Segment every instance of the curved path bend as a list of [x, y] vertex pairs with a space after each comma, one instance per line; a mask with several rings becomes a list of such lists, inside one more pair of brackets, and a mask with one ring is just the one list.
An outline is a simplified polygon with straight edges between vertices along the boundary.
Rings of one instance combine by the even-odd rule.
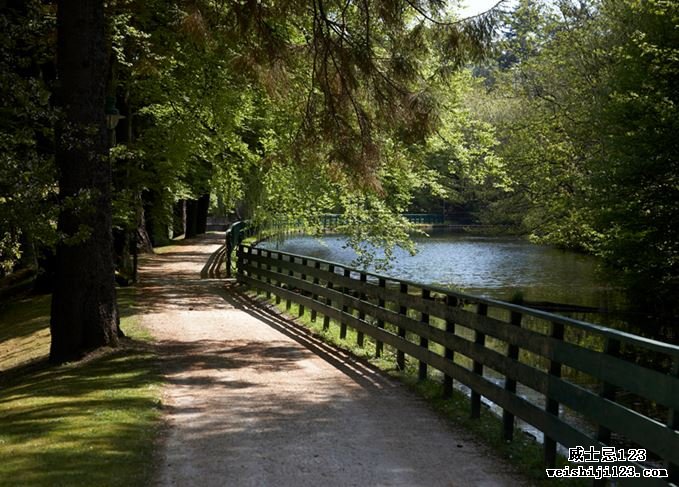
[[511, 466], [474, 440], [470, 434], [443, 420], [420, 399], [397, 382], [360, 361], [310, 336], [303, 328], [245, 297], [235, 284], [215, 279], [200, 279], [201, 271], [214, 253], [219, 251], [223, 234], [209, 234], [143, 260], [140, 272], [143, 322], [156, 339], [164, 361], [166, 384], [162, 400], [167, 423], [156, 484], [164, 486], [274, 486], [278, 487], [319, 486], [507, 486], [528, 485]]

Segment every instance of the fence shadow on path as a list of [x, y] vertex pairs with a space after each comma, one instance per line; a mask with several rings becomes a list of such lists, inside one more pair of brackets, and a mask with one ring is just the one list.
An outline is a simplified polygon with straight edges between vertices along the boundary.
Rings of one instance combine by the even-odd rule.
[[336, 368], [365, 389], [387, 389], [401, 386], [396, 380], [386, 375], [383, 371], [364, 360], [329, 344], [314, 336], [310, 330], [292, 319], [279, 314], [278, 311], [248, 296], [244, 292], [245, 288], [233, 281], [226, 284], [227, 293], [223, 296], [226, 301], [234, 307], [243, 311], [291, 339]]

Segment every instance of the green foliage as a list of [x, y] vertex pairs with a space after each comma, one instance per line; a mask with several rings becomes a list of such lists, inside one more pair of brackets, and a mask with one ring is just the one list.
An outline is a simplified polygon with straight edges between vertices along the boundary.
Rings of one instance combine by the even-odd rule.
[[676, 223], [679, 216], [677, 174], [677, 74], [678, 7], [672, 2], [601, 1], [548, 3], [521, 0], [508, 19], [508, 30], [500, 50], [498, 67], [485, 68], [487, 89], [470, 102], [481, 116], [496, 127], [500, 145], [498, 149], [512, 182], [504, 190], [481, 193], [486, 203], [485, 221], [513, 223], [538, 241], [589, 251], [605, 258], [608, 263], [624, 271], [631, 286], [644, 292], [635, 294], [635, 301], [648, 297], [670, 309], [679, 286], [679, 236]]
[[53, 113], [49, 103], [50, 93], [47, 76], [50, 68], [52, 48], [50, 34], [54, 27], [54, 18], [49, 6], [37, 1], [29, 1], [20, 6], [0, 9], [0, 119], [0, 276], [11, 272], [25, 253], [27, 248], [39, 245], [50, 245], [55, 239], [53, 224], [55, 216], [53, 202], [55, 194], [53, 161], [51, 150]]
[[595, 160], [593, 177], [598, 190], [595, 201], [599, 208], [597, 223], [606, 233], [601, 252], [608, 260], [625, 271], [636, 289], [654, 292], [667, 307], [675, 306], [675, 298], [679, 288], [679, 142], [679, 94], [676, 83], [679, 73], [679, 6], [674, 2], [654, 0], [646, 2], [604, 2], [603, 7], [611, 33], [607, 48], [613, 61], [606, 73], [607, 96], [604, 103], [596, 104], [594, 114], [603, 129], [601, 154]]
[[[116, 150], [116, 221], [120, 227], [137, 219], [138, 194], [152, 195], [154, 219], [170, 223], [173, 202], [211, 192], [220, 211], [236, 210], [239, 216], [262, 224], [281, 217], [300, 218], [312, 226], [316, 216], [327, 211], [342, 212], [370, 223], [350, 240], [357, 244], [365, 238], [390, 248], [397, 243], [409, 247], [407, 232], [410, 226], [396, 215], [408, 209], [414, 190], [444, 191], [435, 172], [423, 164], [422, 154], [428, 138], [441, 121], [452, 118], [441, 106], [440, 98], [455, 99], [457, 94], [446, 94], [446, 80], [468, 60], [478, 57], [491, 36], [494, 12], [463, 23], [448, 20], [442, 6], [394, 1], [384, 4], [317, 1], [308, 6], [303, 1], [271, 5], [247, 4], [219, 5], [201, 1], [189, 5], [158, 2], [125, 2], [111, 6], [115, 81], [119, 99], [125, 98], [134, 111], [136, 127], [124, 150]], [[458, 145], [458, 159], [471, 174], [478, 147]], [[452, 115], [458, 124], [447, 133], [464, 127], [462, 117]]]

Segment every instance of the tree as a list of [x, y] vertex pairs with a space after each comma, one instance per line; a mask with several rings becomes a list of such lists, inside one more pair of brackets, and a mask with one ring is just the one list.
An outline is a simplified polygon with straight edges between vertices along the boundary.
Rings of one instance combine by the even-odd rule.
[[476, 104], [497, 127], [501, 145], [499, 151], [512, 179], [511, 190], [488, 201], [492, 218], [507, 216], [537, 240], [593, 253], [623, 274], [634, 305], [641, 304], [656, 311], [676, 313], [676, 295], [679, 289], [679, 210], [677, 146], [678, 95], [675, 80], [679, 74], [677, 43], [679, 12], [676, 2], [623, 0], [538, 2], [522, 0], [510, 18], [511, 35], [504, 43], [499, 68], [492, 72], [491, 93], [477, 99]]
[[34, 0], [24, 1], [12, 0], [5, 3], [0, 11], [0, 129], [0, 278], [18, 270], [34, 272], [43, 254], [42, 250], [54, 243], [55, 233], [51, 223], [55, 216], [55, 203], [53, 149], [53, 111], [50, 105], [50, 87], [54, 74], [51, 34], [54, 28], [50, 5]]
[[[60, 211], [58, 222], [57, 275], [52, 308], [52, 361], [57, 362], [76, 358], [94, 347], [117, 344], [111, 227], [111, 169], [104, 116], [105, 94], [114, 92], [136, 123], [124, 149], [116, 151], [117, 195], [118, 221], [137, 221], [142, 194], [152, 194], [153, 210], [170, 223], [176, 199], [202, 200], [199, 213], [204, 216], [207, 206], [205, 196], [228, 175], [242, 194], [260, 189], [252, 209], [260, 213], [278, 211], [281, 205], [261, 205], [276, 192], [293, 191], [274, 175], [285, 175], [288, 182], [312, 181], [315, 188], [327, 189], [329, 196], [295, 211], [326, 209], [335, 204], [359, 219], [371, 214], [380, 217], [376, 230], [390, 230], [387, 237], [375, 237], [383, 244], [406, 239], [407, 222], [398, 218], [420, 173], [416, 161], [408, 158], [410, 144], [422, 143], [439, 122], [436, 93], [430, 89], [430, 80], [444, 78], [478, 53], [491, 37], [492, 15], [480, 16], [465, 24], [449, 18], [439, 2], [390, 0], [386, 2], [321, 0], [277, 3], [189, 1], [113, 2], [106, 4], [112, 35], [107, 38], [107, 19], [104, 1], [69, 2], [58, 1], [58, 101], [61, 112], [56, 134]], [[109, 70], [109, 56], [116, 60]]]
[[679, 154], [679, 92], [676, 81], [679, 75], [679, 5], [675, 2], [650, 0], [646, 2], [627, 1], [623, 2], [603, 1], [602, 8], [607, 35], [602, 44], [610, 59], [599, 101], [592, 108], [592, 119], [601, 137], [601, 152], [593, 158], [593, 183], [596, 191], [592, 201], [597, 208], [596, 222], [604, 235], [600, 249], [601, 255], [625, 273], [636, 303], [641, 302], [671, 315], [677, 311], [676, 297], [679, 292]]
[[57, 264], [55, 288], [53, 293], [50, 326], [52, 337], [50, 353], [50, 361], [57, 363], [80, 358], [86, 351], [107, 345], [117, 346], [117, 311], [114, 281], [113, 252], [111, 222], [111, 168], [108, 153], [108, 137], [104, 110], [108, 68], [108, 51], [103, 0], [85, 0], [78, 2], [62, 0], [58, 2], [57, 19], [58, 38], [57, 55], [58, 86], [57, 97], [60, 110], [56, 136], [56, 163], [58, 168], [59, 198], [61, 206], [58, 222], [58, 229], [61, 239], [57, 247]]

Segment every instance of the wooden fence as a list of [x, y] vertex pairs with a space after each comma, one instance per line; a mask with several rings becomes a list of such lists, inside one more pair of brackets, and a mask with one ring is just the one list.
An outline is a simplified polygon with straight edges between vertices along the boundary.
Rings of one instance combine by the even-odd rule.
[[[394, 354], [398, 367], [403, 368], [409, 359], [416, 362], [419, 379], [425, 379], [433, 368], [442, 373], [444, 393], [450, 396], [455, 380], [471, 389], [471, 415], [478, 418], [483, 397], [502, 408], [502, 432], [506, 440], [512, 440], [516, 417], [544, 432], [544, 464], [554, 466], [558, 443], [569, 449], [578, 446], [600, 448], [609, 445], [646, 450], [653, 465], [668, 468], [671, 480], [676, 481], [679, 450], [679, 347], [597, 325], [504, 302], [472, 296], [438, 287], [424, 285], [359, 271], [340, 264], [282, 252], [240, 245], [238, 249], [238, 281], [266, 293], [299, 305], [301, 314], [309, 308], [313, 321], [322, 314], [324, 329], [333, 321], [340, 324], [340, 337], [346, 337], [347, 326], [356, 329], [356, 341], [362, 346], [366, 336], [373, 337], [376, 355], [385, 354], [385, 344]], [[644, 479], [643, 485], [666, 485], [665, 481]], [[527, 395], [517, 391], [517, 384], [536, 393]], [[623, 460], [609, 465], [630, 465]]]

